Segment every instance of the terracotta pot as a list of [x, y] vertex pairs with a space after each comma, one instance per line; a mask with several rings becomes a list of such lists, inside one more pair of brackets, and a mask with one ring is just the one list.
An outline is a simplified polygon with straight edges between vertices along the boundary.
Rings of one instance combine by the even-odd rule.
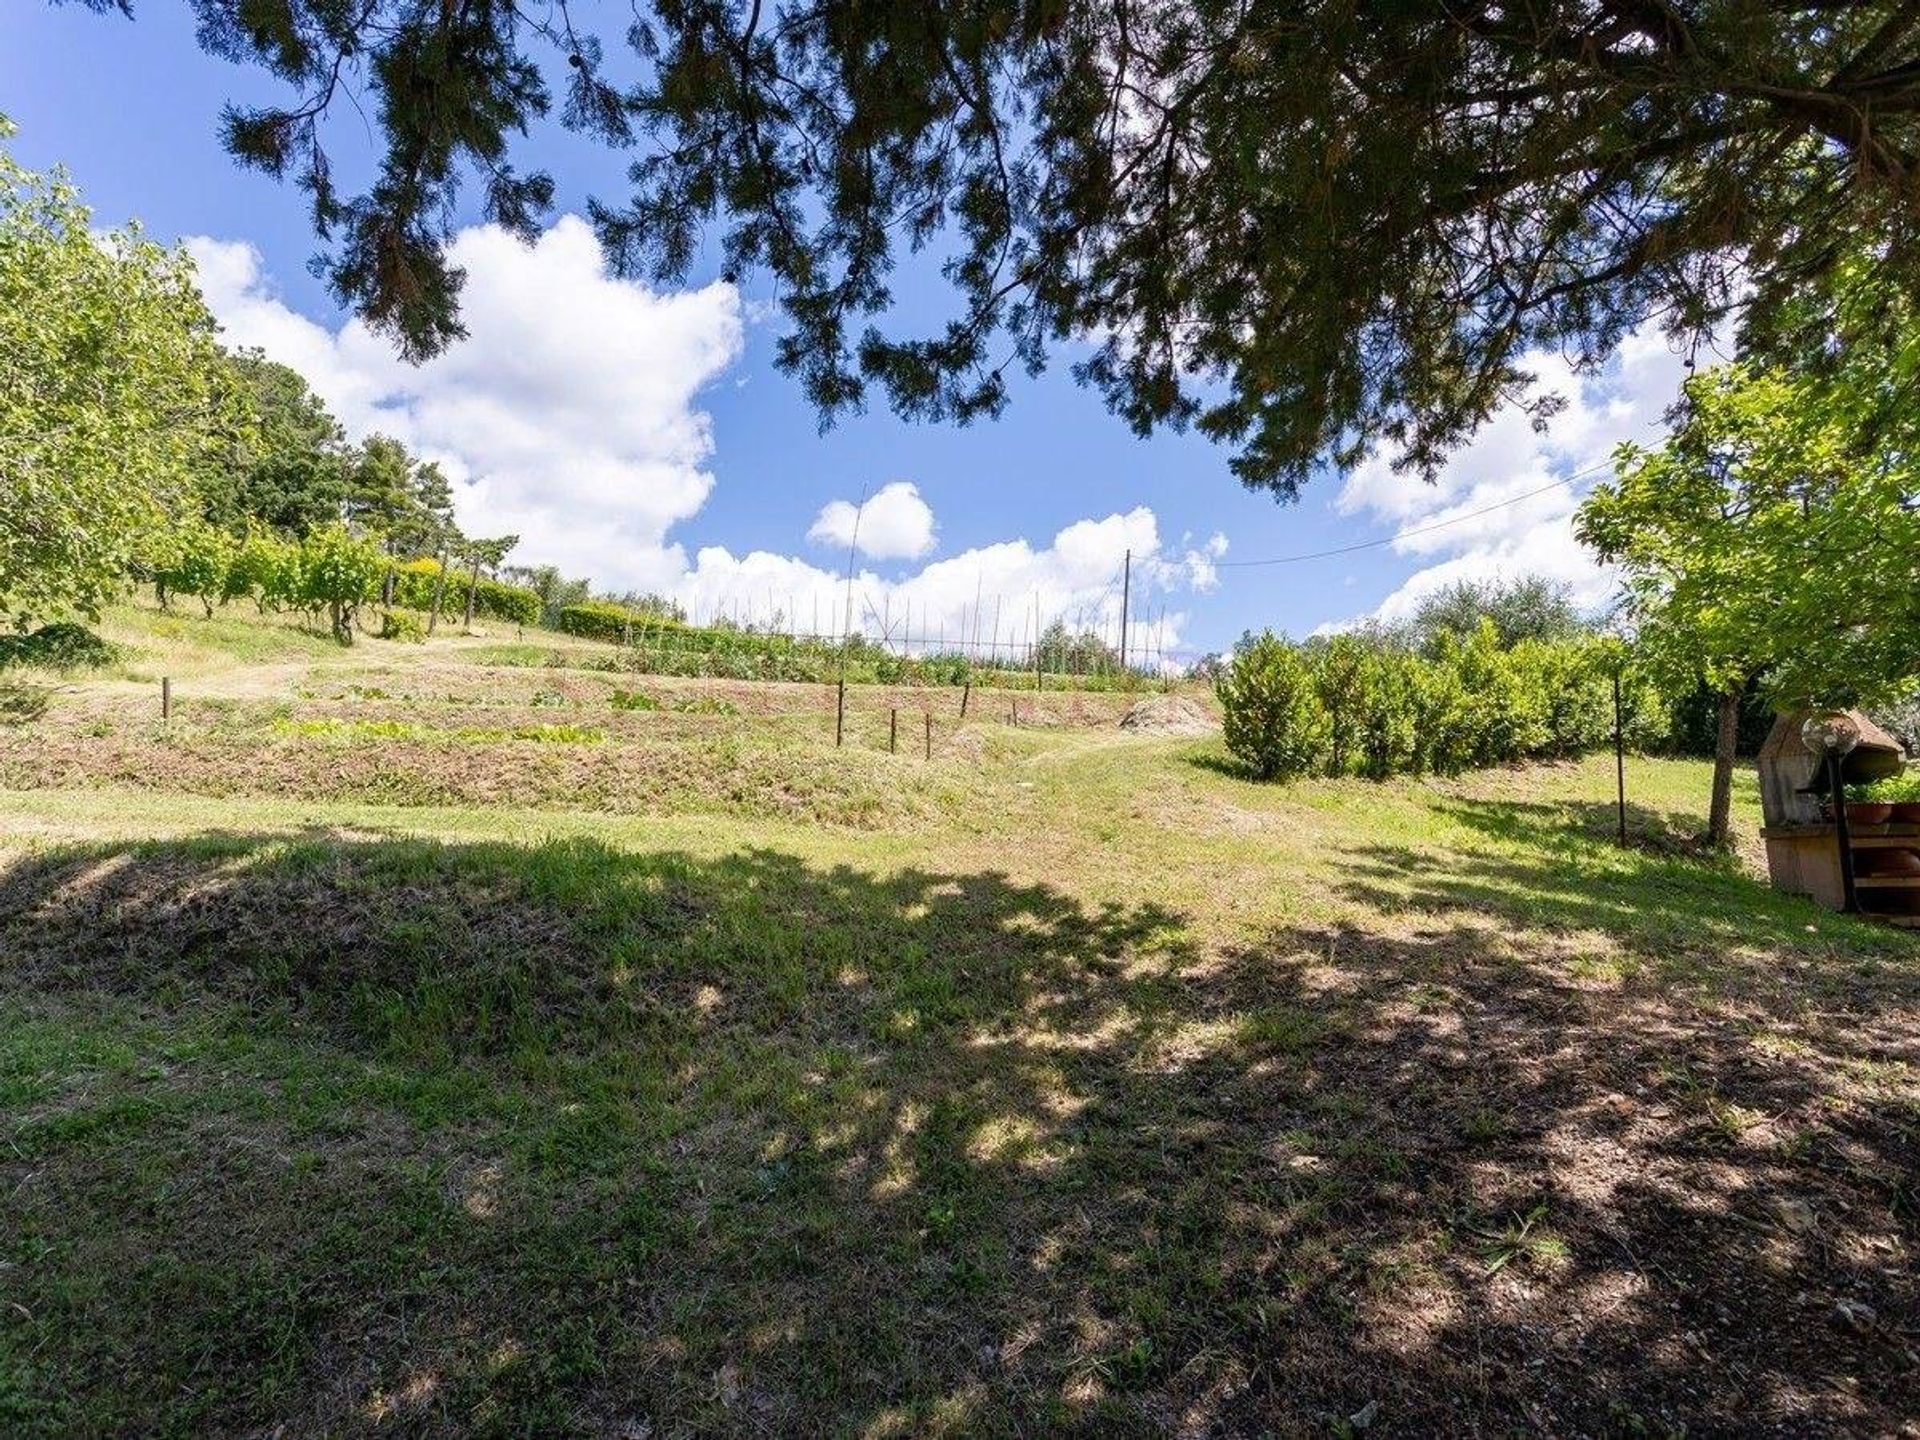
[[1896, 822], [1906, 824], [1920, 824], [1920, 802], [1898, 802], [1893, 805], [1893, 818]]
[[1885, 824], [1892, 816], [1894, 809], [1893, 804], [1882, 802], [1852, 802], [1847, 805], [1847, 817], [1850, 824], [1865, 825]]
[[1910, 850], [1883, 849], [1862, 851], [1856, 854], [1856, 866], [1858, 873], [1873, 876], [1920, 876], [1920, 854]]

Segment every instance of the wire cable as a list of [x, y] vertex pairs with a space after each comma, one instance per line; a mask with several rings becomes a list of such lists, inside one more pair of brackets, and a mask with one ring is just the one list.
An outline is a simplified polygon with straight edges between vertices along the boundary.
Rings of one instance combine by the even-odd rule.
[[1348, 554], [1391, 545], [1403, 540], [1447, 528], [1544, 494], [1611, 468], [1613, 462], [1609, 460], [1558, 479], [1544, 486], [1442, 521], [1376, 539], [1324, 550], [1293, 555], [1249, 560], [1219, 560], [1214, 562], [1216, 568], [1247, 568], [1299, 563]]

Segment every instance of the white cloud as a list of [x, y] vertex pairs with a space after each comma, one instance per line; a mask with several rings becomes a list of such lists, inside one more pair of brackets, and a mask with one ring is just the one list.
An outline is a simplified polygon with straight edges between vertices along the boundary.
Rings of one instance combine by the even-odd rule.
[[[493, 226], [461, 231], [450, 256], [469, 275], [461, 304], [469, 336], [419, 368], [396, 359], [389, 342], [355, 319], [334, 331], [294, 311], [275, 293], [258, 251], [243, 242], [190, 239], [203, 291], [230, 344], [257, 347], [302, 372], [354, 437], [383, 431], [443, 464], [455, 484], [459, 522], [471, 534], [519, 533], [518, 563], [552, 563], [605, 589], [646, 588], [673, 596], [701, 622], [718, 615], [831, 635], [842, 632], [849, 593], [842, 567], [764, 550], [737, 556], [723, 546], [703, 546], [691, 560], [669, 532], [700, 510], [715, 482], [705, 467], [713, 438], [696, 396], [738, 359], [748, 315], [731, 285], [665, 295], [608, 276], [598, 244], [583, 221], [567, 216], [529, 248]], [[1213, 589], [1226, 537], [1182, 541], [1164, 554], [1153, 510], [1141, 508], [1067, 524], [1044, 546], [1017, 537], [944, 557], [900, 578], [859, 570], [852, 583], [852, 628], [907, 650], [961, 644], [1013, 654], [1055, 618], [1119, 641], [1123, 559], [1134, 557], [1128, 652], [1143, 661], [1177, 646], [1186, 614], [1166, 608], [1177, 593]], [[918, 559], [935, 548], [935, 516], [915, 485], [902, 479], [870, 496], [860, 517], [858, 552], [872, 559]], [[837, 499], [820, 510], [807, 538], [827, 546], [851, 543], [854, 505]]]
[[247, 244], [198, 238], [189, 241], [204, 292], [230, 343], [260, 348], [302, 372], [354, 436], [385, 431], [443, 465], [455, 483], [457, 517], [470, 534], [519, 533], [517, 559], [546, 560], [610, 585], [667, 585], [686, 569], [684, 553], [666, 532], [701, 509], [714, 481], [703, 466], [712, 446], [708, 417], [693, 404], [698, 391], [732, 364], [741, 351], [743, 323], [739, 298], [728, 284], [666, 295], [609, 276], [598, 243], [583, 221], [569, 215], [529, 247], [492, 225], [461, 231], [449, 255], [469, 275], [461, 303], [468, 337], [418, 368], [396, 359], [389, 342], [356, 320], [333, 332], [292, 310], [274, 294], [257, 251]]
[[[1394, 471], [1384, 460], [1372, 460], [1349, 476], [1334, 502], [1337, 512], [1391, 521], [1399, 536], [1391, 548], [1398, 554], [1432, 558], [1363, 617], [1391, 621], [1409, 617], [1427, 595], [1454, 582], [1538, 575], [1570, 584], [1577, 604], [1597, 608], [1611, 595], [1613, 579], [1573, 537], [1571, 521], [1579, 503], [1593, 484], [1607, 477], [1607, 459], [1618, 442], [1655, 440], [1685, 374], [1684, 357], [1674, 352], [1654, 324], [1630, 334], [1601, 372], [1583, 375], [1558, 354], [1535, 354], [1527, 364], [1536, 376], [1530, 395], [1559, 394], [1567, 404], [1541, 430], [1519, 403], [1503, 407], [1447, 464], [1433, 484]], [[1324, 631], [1354, 623], [1345, 619], [1320, 627]]]
[[859, 505], [839, 498], [823, 506], [807, 536], [815, 544], [844, 548], [857, 546], [858, 553], [874, 558], [919, 558], [933, 549], [935, 542], [934, 514], [912, 482], [897, 481], [887, 484]]
[[802, 632], [841, 634], [850, 600], [853, 630], [911, 652], [966, 645], [979, 653], [1017, 654], [1040, 629], [1058, 618], [1118, 645], [1123, 564], [1130, 549], [1134, 564], [1128, 639], [1129, 655], [1142, 664], [1178, 646], [1185, 612], [1166, 610], [1170, 599], [1183, 588], [1197, 588], [1186, 560], [1163, 556], [1154, 512], [1140, 506], [1131, 511], [1074, 522], [1041, 548], [1022, 538], [985, 545], [938, 560], [903, 578], [889, 579], [867, 569], [856, 570], [850, 586], [844, 573], [764, 550], [737, 557], [721, 546], [702, 549], [674, 592], [699, 621], [717, 614], [759, 623], [771, 616]]

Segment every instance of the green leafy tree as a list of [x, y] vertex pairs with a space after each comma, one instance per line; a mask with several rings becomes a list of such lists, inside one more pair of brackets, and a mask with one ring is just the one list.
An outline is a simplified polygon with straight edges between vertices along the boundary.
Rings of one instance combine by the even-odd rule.
[[269, 531], [250, 530], [234, 551], [227, 569], [222, 599], [229, 601], [251, 596], [261, 614], [286, 598], [282, 593], [281, 574], [292, 556], [293, 567], [297, 570], [297, 548]]
[[343, 524], [335, 524], [313, 532], [300, 545], [301, 600], [311, 608], [324, 608], [328, 613], [334, 638], [344, 645], [352, 644], [357, 608], [376, 597], [388, 568], [387, 559], [372, 541], [352, 535]]
[[121, 585], [147, 534], [197, 508], [194, 477], [222, 449], [224, 437], [239, 423], [214, 341], [215, 326], [195, 288], [189, 258], [145, 240], [136, 228], [97, 233], [70, 180], [26, 171], [3, 147], [13, 128], [0, 118], [0, 610], [23, 629], [30, 618], [77, 610], [90, 614]]
[[[286, 83], [284, 104], [229, 108], [223, 138], [239, 161], [298, 182], [331, 249], [321, 264], [336, 294], [417, 358], [457, 338], [460, 275], [444, 254], [462, 180], [483, 175], [488, 217], [531, 237], [555, 194], [552, 177], [515, 169], [513, 145], [544, 114], [633, 155], [631, 195], [594, 201], [589, 211], [617, 266], [677, 278], [717, 249], [728, 272], [765, 267], [788, 318], [778, 358], [829, 415], [857, 408], [875, 390], [909, 416], [964, 420], [1000, 409], [1012, 367], [1039, 368], [1053, 346], [1104, 337], [1077, 371], [1135, 429], [1191, 423], [1234, 448], [1245, 481], [1290, 494], [1324, 456], [1346, 464], [1377, 443], [1428, 464], [1508, 396], [1531, 348], [1556, 345], [1595, 358], [1650, 313], [1695, 328], [1744, 299], [1756, 331], [1854, 236], [1874, 237], [1886, 285], [1913, 290], [1920, 141], [1920, 11], [1897, 0], [1785, 0], [1778, 4], [1560, 0], [1532, 4], [1185, 0], [1145, 7], [1098, 0], [863, 6], [656, 0], [621, 18], [642, 78], [626, 84], [580, 8], [401, 0], [195, 0], [202, 45]], [[924, 250], [957, 291], [949, 319], [915, 335], [883, 328], [904, 254]], [[343, 193], [325, 151], [325, 116], [337, 107], [377, 117], [380, 158], [363, 193]]]
[[1320, 698], [1313, 668], [1299, 649], [1268, 631], [1237, 649], [1226, 675], [1215, 684], [1222, 710], [1224, 740], [1230, 752], [1260, 780], [1289, 780], [1308, 774], [1322, 761], [1329, 739], [1329, 720]]
[[1463, 636], [1474, 634], [1483, 618], [1493, 622], [1501, 645], [1511, 647], [1526, 639], [1561, 640], [1581, 633], [1589, 627], [1573, 602], [1570, 585], [1538, 576], [1525, 576], [1509, 581], [1457, 581], [1427, 596], [1415, 611], [1411, 626], [1417, 638], [1425, 643], [1444, 630]]
[[1081, 675], [1110, 672], [1119, 668], [1118, 652], [1089, 629], [1074, 631], [1063, 619], [1057, 618], [1044, 627], [1036, 644], [1034, 664], [1048, 673]]
[[164, 606], [166, 596], [175, 593], [195, 596], [202, 602], [207, 619], [212, 617], [215, 606], [226, 599], [238, 543], [227, 531], [203, 521], [183, 522], [168, 533], [164, 560], [155, 572], [154, 578]]
[[416, 462], [400, 441], [378, 434], [370, 436], [351, 453], [346, 472], [346, 492], [343, 519], [356, 530], [379, 538], [384, 542], [395, 535], [403, 534], [418, 523], [414, 473]]
[[490, 539], [476, 538], [463, 538], [453, 552], [468, 565], [468, 578], [463, 625], [469, 631], [472, 627], [480, 586], [480, 572], [483, 567], [494, 573], [504, 562], [505, 558], [518, 544], [518, 535], [509, 535]]
[[1826, 374], [1798, 375], [1737, 365], [1696, 376], [1685, 387], [1685, 417], [1659, 449], [1621, 448], [1614, 482], [1598, 487], [1576, 518], [1580, 537], [1623, 570], [1624, 608], [1637, 626], [1642, 652], [1673, 688], [1705, 682], [1719, 698], [1708, 838], [1722, 845], [1728, 839], [1732, 775], [1743, 690], [1758, 676], [1781, 703], [1860, 703], [1896, 690], [1920, 671], [1913, 635], [1920, 620], [1920, 449], [1920, 426], [1893, 399], [1902, 377], [1916, 374], [1915, 341], [1879, 330]]
[[298, 372], [251, 350], [228, 354], [223, 361], [252, 421], [209, 469], [202, 484], [208, 518], [237, 533], [253, 521], [296, 539], [343, 517], [348, 498], [347, 449], [343, 430]]

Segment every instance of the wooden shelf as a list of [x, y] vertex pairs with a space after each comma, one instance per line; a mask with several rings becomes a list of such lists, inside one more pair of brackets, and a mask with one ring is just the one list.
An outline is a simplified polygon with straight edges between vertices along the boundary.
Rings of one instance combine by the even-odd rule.
[[[1850, 834], [1856, 846], [1867, 840], [1881, 844], [1903, 843], [1920, 847], [1920, 825], [1913, 824], [1884, 822], [1870, 826], [1857, 824], [1851, 827]], [[1801, 838], [1833, 835], [1836, 827], [1831, 823], [1780, 826], [1763, 826], [1760, 833], [1763, 838]]]
[[1852, 849], [1920, 849], [1920, 835], [1867, 834], [1851, 836]]
[[1856, 888], [1895, 889], [1920, 889], [1920, 875], [1893, 875], [1891, 876], [1856, 876], [1855, 881]]

